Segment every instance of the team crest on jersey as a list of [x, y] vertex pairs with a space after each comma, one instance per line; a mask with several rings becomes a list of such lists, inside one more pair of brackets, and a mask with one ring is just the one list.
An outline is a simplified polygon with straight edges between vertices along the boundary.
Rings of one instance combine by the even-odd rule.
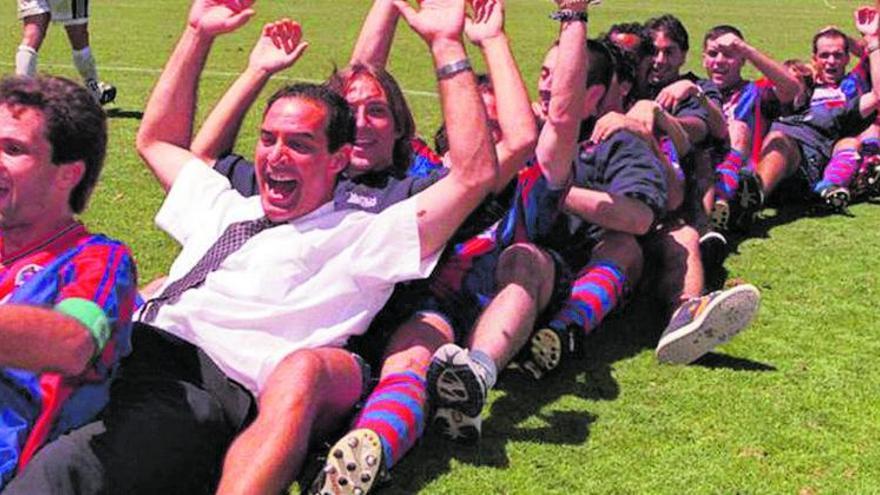
[[16, 274], [15, 281], [15, 287], [19, 287], [25, 284], [39, 272], [42, 271], [43, 267], [39, 265], [35, 264], [28, 264], [20, 269]]

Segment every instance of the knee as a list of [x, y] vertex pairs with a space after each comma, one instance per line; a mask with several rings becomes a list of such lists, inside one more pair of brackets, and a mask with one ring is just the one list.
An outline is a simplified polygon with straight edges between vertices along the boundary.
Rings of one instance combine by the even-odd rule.
[[520, 285], [533, 294], [537, 294], [541, 291], [542, 287], [552, 283], [555, 273], [555, 268], [552, 260], [548, 254], [533, 244], [519, 243], [511, 246], [504, 250], [500, 257], [496, 274], [497, 280], [500, 286], [513, 283]]
[[[265, 407], [267, 401], [275, 401], [279, 396], [284, 398], [285, 408], [294, 407], [302, 395], [309, 390], [314, 390], [322, 382], [325, 371], [322, 359], [315, 350], [303, 349], [294, 352], [287, 356], [277, 365], [264, 386], [264, 390], [260, 398], [260, 410]], [[282, 394], [273, 393], [277, 390], [285, 390]]]

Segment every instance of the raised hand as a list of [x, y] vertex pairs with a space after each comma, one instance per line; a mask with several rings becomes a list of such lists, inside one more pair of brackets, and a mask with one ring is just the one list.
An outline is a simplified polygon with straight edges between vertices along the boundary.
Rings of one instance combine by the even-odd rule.
[[256, 13], [251, 7], [255, 0], [195, 0], [189, 13], [188, 22], [191, 27], [207, 35], [214, 36], [236, 30], [247, 22]]
[[273, 74], [292, 66], [308, 47], [308, 43], [302, 40], [302, 29], [298, 23], [289, 19], [284, 19], [271, 23], [265, 24], [261, 35], [249, 56], [249, 68], [260, 70]]
[[[414, 31], [430, 45], [440, 41], [447, 40], [460, 41], [464, 27], [465, 17], [465, 0], [422, 0], [419, 10], [414, 9], [406, 0], [394, 0], [395, 6]], [[480, 5], [487, 0], [480, 0]], [[479, 7], [475, 6], [475, 10], [479, 10]]]
[[655, 100], [665, 109], [671, 111], [680, 103], [690, 96], [695, 95], [699, 93], [699, 87], [694, 83], [688, 80], [680, 80], [665, 87], [657, 96]]
[[597, 121], [590, 139], [594, 143], [600, 143], [608, 139], [621, 130], [628, 130], [640, 136], [648, 136], [652, 135], [642, 122], [637, 121], [617, 112], [608, 112]]
[[732, 33], [726, 33], [713, 40], [717, 49], [726, 55], [733, 56], [745, 56], [745, 52], [747, 47], [746, 43], [739, 37]]
[[478, 2], [474, 5], [474, 16], [466, 18], [464, 31], [467, 37], [474, 45], [481, 46], [483, 41], [500, 36], [504, 33], [503, 0], [486, 0], [488, 1]]
[[856, 27], [863, 36], [868, 36], [877, 37], [880, 33], [880, 15], [875, 7], [862, 7], [858, 9], [854, 13]]

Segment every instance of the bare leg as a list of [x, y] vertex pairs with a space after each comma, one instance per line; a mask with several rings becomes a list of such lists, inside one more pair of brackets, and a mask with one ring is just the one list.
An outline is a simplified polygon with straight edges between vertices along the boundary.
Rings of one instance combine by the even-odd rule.
[[381, 378], [397, 373], [408, 371], [415, 372], [423, 376], [433, 354], [441, 345], [455, 341], [453, 331], [445, 320], [437, 315], [429, 313], [422, 313], [414, 316], [395, 331], [391, 338], [386, 350], [381, 372]]
[[794, 174], [798, 167], [800, 159], [800, 152], [792, 139], [778, 132], [771, 132], [765, 140], [761, 155], [761, 159], [757, 166], [757, 172], [762, 181], [765, 197], [769, 197], [782, 180]]
[[360, 366], [350, 353], [341, 349], [324, 349], [298, 351], [285, 358], [277, 367], [269, 378], [259, 399], [259, 412], [253, 423], [234, 441], [227, 454], [218, 493], [224, 494], [279, 493], [287, 487], [299, 471], [313, 434], [324, 434], [336, 426], [348, 414], [361, 395], [362, 379]]
[[701, 296], [704, 290], [704, 272], [699, 249], [699, 235], [695, 229], [688, 225], [681, 225], [670, 230], [662, 232], [658, 240], [661, 256], [661, 264], [663, 271], [658, 289], [661, 296], [672, 311], [689, 299]]
[[82, 23], [80, 24], [73, 24], [65, 25], [65, 28], [72, 50], [77, 51], [89, 47], [89, 38], [88, 23]]
[[22, 20], [23, 24], [23, 34], [21, 44], [32, 48], [35, 50], [39, 50], [47, 32], [50, 20], [50, 13], [44, 13], [26, 17]]
[[504, 368], [526, 342], [531, 334], [538, 314], [548, 304], [553, 291], [554, 275], [554, 265], [551, 257], [535, 246], [528, 244], [516, 244], [506, 249], [501, 255], [496, 272], [499, 289], [498, 293], [481, 315], [469, 339], [469, 348], [483, 352], [491, 358], [499, 370]]

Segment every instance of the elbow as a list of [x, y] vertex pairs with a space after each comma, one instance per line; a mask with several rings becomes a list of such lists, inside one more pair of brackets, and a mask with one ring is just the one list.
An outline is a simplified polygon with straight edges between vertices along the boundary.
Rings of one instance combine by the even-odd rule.
[[654, 213], [645, 207], [646, 211], [641, 212], [632, 219], [632, 223], [630, 233], [636, 236], [641, 236], [645, 235], [650, 231], [651, 227], [654, 223]]

